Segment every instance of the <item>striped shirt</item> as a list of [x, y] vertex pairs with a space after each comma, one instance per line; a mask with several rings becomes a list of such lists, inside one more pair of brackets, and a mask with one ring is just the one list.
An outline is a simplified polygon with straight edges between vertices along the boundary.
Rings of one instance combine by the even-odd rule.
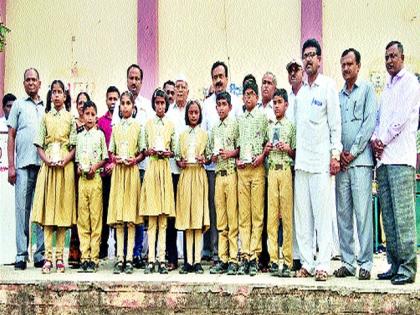
[[[277, 140], [278, 141], [289, 144], [292, 149], [296, 149], [296, 130], [292, 122], [290, 122], [285, 116], [281, 119], [273, 122], [268, 125], [267, 134], [267, 140], [274, 144]], [[268, 168], [272, 168], [279, 164], [286, 165], [293, 165], [293, 159], [285, 152], [283, 152], [273, 149], [269, 154], [267, 158]]]
[[[79, 163], [84, 164], [91, 165], [96, 164], [101, 161], [108, 159], [108, 152], [104, 135], [102, 131], [95, 128], [91, 128], [90, 130], [85, 129], [77, 135], [76, 154], [75, 160]], [[96, 173], [100, 172], [99, 168]]]

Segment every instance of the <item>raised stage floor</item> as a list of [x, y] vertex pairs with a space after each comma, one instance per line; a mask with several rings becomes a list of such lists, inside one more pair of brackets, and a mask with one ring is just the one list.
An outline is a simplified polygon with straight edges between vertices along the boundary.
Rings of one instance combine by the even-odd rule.
[[[300, 314], [420, 314], [420, 277], [418, 273], [415, 284], [394, 287], [389, 281], [360, 281], [355, 278], [340, 279], [332, 277], [325, 283], [317, 282], [313, 279], [279, 278], [264, 274], [259, 274], [255, 277], [245, 276], [209, 275], [209, 266], [204, 266], [205, 271], [203, 275], [180, 275], [177, 270], [165, 275], [144, 275], [142, 270], [137, 270], [131, 275], [112, 275], [112, 261], [104, 261], [96, 274], [79, 273], [75, 270], [67, 269], [65, 274], [42, 275], [40, 270], [30, 266], [24, 271], [16, 271], [10, 266], [0, 266], [0, 314], [121, 314]], [[375, 255], [374, 269], [371, 277], [376, 279], [376, 274], [387, 269], [385, 254]], [[339, 262], [334, 261], [333, 268], [339, 267]]]

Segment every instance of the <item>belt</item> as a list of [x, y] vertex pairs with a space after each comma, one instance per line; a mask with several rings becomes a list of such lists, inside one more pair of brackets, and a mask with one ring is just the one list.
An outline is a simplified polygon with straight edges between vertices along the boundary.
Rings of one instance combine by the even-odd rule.
[[290, 168], [290, 165], [289, 164], [285, 164], [281, 163], [282, 164], [277, 164], [271, 165], [270, 169], [275, 170], [286, 170]]
[[222, 170], [217, 173], [217, 174], [221, 176], [227, 176], [228, 174], [227, 170]]
[[151, 156], [150, 159], [153, 160], [158, 160], [169, 159], [167, 157], [156, 155], [158, 156]]

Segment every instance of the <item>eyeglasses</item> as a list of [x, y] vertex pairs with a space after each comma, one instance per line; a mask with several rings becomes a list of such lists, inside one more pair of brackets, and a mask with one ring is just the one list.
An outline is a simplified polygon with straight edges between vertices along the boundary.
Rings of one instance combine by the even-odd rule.
[[175, 95], [175, 91], [166, 91], [166, 94], [169, 95], [175, 96], [173, 95]]
[[245, 99], [246, 98], [250, 98], [255, 95], [257, 94], [253, 91], [251, 91], [244, 94]]
[[305, 59], [311, 59], [315, 57], [316, 55], [317, 57], [317, 53], [315, 52], [310, 52], [303, 54], [302, 58]]

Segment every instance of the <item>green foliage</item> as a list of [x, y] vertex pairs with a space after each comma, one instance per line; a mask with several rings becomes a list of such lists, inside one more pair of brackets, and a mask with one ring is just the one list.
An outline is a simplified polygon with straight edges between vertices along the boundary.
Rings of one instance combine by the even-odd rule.
[[9, 30], [1, 21], [0, 24], [0, 52], [3, 52], [6, 44], [6, 34], [10, 32], [10, 28]]

